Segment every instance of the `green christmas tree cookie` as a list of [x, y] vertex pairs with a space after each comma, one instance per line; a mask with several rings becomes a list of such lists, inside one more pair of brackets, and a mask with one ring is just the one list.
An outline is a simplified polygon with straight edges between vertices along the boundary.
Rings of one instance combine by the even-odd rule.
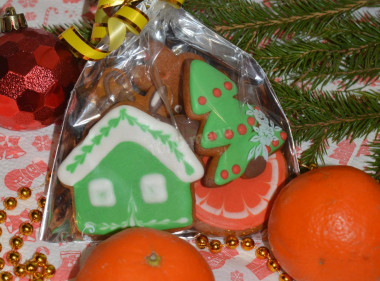
[[281, 147], [288, 135], [257, 107], [240, 102], [235, 98], [238, 91], [236, 84], [224, 74], [203, 61], [193, 60], [187, 64], [188, 75], [185, 79], [185, 89], [186, 111], [190, 118], [203, 121], [198, 134], [196, 149], [199, 154], [213, 156], [207, 169], [204, 182], [207, 186], [223, 185], [236, 179], [243, 175], [249, 163], [261, 156], [267, 161], [269, 155]]

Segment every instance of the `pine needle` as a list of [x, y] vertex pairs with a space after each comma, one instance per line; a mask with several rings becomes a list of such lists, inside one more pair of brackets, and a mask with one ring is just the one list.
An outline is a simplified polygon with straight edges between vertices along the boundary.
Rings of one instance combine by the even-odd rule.
[[90, 41], [92, 30], [93, 22], [87, 19], [85, 20], [81, 20], [72, 24], [64, 24], [56, 25], [42, 26], [43, 29], [53, 34], [58, 36], [60, 34], [71, 26], [73, 25], [83, 37], [85, 40]]
[[271, 7], [269, 8], [260, 3], [242, 0], [193, 0], [185, 2], [185, 8], [190, 11], [199, 19], [236, 45], [247, 51], [257, 48], [265, 40], [280, 38], [292, 37], [296, 34], [302, 34], [304, 37], [324, 29], [328, 27], [333, 21], [338, 21], [363, 7], [374, 7], [380, 5], [378, 1], [372, 0], [342, 0], [338, 1], [326, 0], [311, 1], [309, 0], [288, 0], [274, 1], [270, 2]]
[[[278, 41], [268, 45], [267, 47], [256, 50], [253, 54], [255, 58], [264, 69], [269, 76], [276, 77], [291, 81], [295, 84], [300, 83], [307, 85], [312, 85], [314, 89], [335, 80], [339, 80], [341, 87], [349, 88], [359, 82], [365, 86], [369, 84], [378, 77], [380, 70], [380, 14], [376, 17], [369, 15], [360, 15], [347, 19], [335, 24], [334, 33], [330, 30], [326, 31], [323, 38], [318, 38], [306, 39], [297, 38], [287, 41]], [[358, 23], [359, 19], [365, 16], [367, 20], [362, 23]]]
[[367, 163], [368, 165], [366, 171], [370, 174], [379, 182], [380, 182], [380, 137], [378, 134], [374, 141], [368, 144], [368, 146], [370, 149], [371, 153], [371, 157], [372, 159]]
[[373, 91], [364, 92], [357, 90], [343, 92], [337, 91], [308, 91], [293, 87], [283, 83], [277, 83], [272, 80], [272, 85], [289, 120], [295, 142], [299, 146], [302, 142], [312, 140], [312, 144], [301, 156], [301, 161], [309, 166], [312, 163], [323, 162], [323, 157], [326, 153], [329, 138], [336, 143], [340, 142], [346, 139], [354, 139], [368, 136], [371, 132], [380, 133], [380, 93]]

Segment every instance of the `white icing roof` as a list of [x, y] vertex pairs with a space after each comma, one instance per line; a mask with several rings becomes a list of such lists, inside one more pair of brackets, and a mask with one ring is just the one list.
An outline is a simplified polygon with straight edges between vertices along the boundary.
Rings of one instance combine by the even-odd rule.
[[[76, 146], [61, 164], [58, 170], [58, 178], [65, 185], [72, 186], [77, 182], [81, 180], [93, 170], [108, 153], [110, 153], [120, 142], [130, 141], [138, 143], [143, 146], [156, 157], [181, 180], [185, 182], [192, 182], [201, 178], [204, 173], [204, 168], [181, 135], [173, 126], [162, 122], [142, 111], [132, 106], [123, 105], [115, 108], [110, 111], [91, 128], [87, 136], [80, 144]], [[174, 141], [178, 143], [177, 151], [183, 154], [183, 160], [189, 164], [194, 170], [192, 174], [188, 175], [183, 161], [178, 161], [174, 153], [170, 152], [169, 146], [156, 139], [147, 131], [142, 131], [138, 125], [132, 125], [125, 119], [120, 121], [117, 127], [110, 129], [108, 137], [102, 137], [99, 145], [94, 145], [92, 139], [100, 134], [100, 128], [109, 127], [109, 120], [119, 118], [121, 110], [125, 110], [129, 117], [134, 118], [141, 124], [148, 126], [151, 131], [162, 131], [163, 134], [170, 136], [170, 141]], [[91, 152], [87, 153], [83, 164], [78, 164], [74, 172], [67, 171], [67, 166], [78, 161], [74, 158], [83, 153], [82, 148], [85, 146], [92, 146]]]

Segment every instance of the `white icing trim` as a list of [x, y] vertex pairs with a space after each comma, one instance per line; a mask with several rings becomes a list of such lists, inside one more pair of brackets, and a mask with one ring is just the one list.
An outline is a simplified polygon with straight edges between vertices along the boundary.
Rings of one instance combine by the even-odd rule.
[[159, 221], [155, 219], [152, 220], [147, 222], [137, 221], [136, 224], [134, 220], [133, 220], [131, 225], [131, 221], [124, 221], [120, 223], [115, 223], [113, 222], [109, 223], [105, 223], [105, 222], [97, 224], [92, 222], [86, 222], [85, 224], [85, 228], [82, 232], [82, 235], [86, 229], [90, 233], [95, 233], [96, 229], [103, 231], [107, 230], [111, 230], [112, 231], [118, 228], [123, 228], [132, 227], [136, 226], [141, 227], [145, 226], [152, 227], [160, 225], [164, 225], [168, 223], [174, 223], [185, 224], [189, 222], [189, 219], [185, 217], [180, 218], [176, 220], [166, 219]]
[[223, 207], [223, 216], [227, 218], [234, 219], [243, 219], [249, 216], [249, 214], [246, 208], [240, 212], [230, 212], [225, 210], [224, 205]]
[[[105, 156], [113, 150], [119, 143], [129, 141], [137, 143], [142, 145], [156, 157], [181, 180], [184, 182], [192, 182], [201, 178], [204, 173], [204, 168], [192, 151], [184, 139], [174, 127], [158, 120], [144, 112], [132, 106], [123, 105], [115, 108], [110, 111], [92, 127], [83, 142], [75, 147], [67, 157], [61, 164], [58, 170], [58, 179], [65, 185], [72, 186], [81, 180], [95, 168]], [[177, 150], [184, 154], [184, 160], [194, 168], [194, 173], [190, 176], [186, 173], [185, 168], [182, 162], [178, 162], [173, 152], [171, 153], [168, 146], [155, 139], [148, 133], [143, 131], [137, 126], [131, 126], [127, 120], [122, 120], [117, 127], [110, 130], [108, 137], [102, 138], [100, 145], [94, 145], [92, 150], [86, 157], [83, 164], [80, 164], [73, 173], [66, 170], [66, 166], [75, 162], [74, 156], [82, 154], [81, 147], [88, 145], [92, 145], [92, 139], [96, 136], [100, 134], [100, 129], [108, 126], [109, 119], [118, 118], [122, 108], [126, 109], [128, 115], [137, 118], [140, 123], [147, 124], [151, 130], [159, 130], [166, 134], [170, 135], [172, 141], [176, 141], [178, 144]]]
[[[280, 175], [278, 161], [274, 161], [276, 160], [276, 154], [273, 154], [269, 156], [268, 161], [271, 161], [272, 167], [272, 178], [270, 186], [270, 188], [265, 196], [262, 197], [268, 201], [271, 200], [272, 197], [276, 190], [277, 190], [279, 182], [279, 177]], [[273, 172], [275, 171], [279, 171], [277, 173]], [[270, 160], [274, 159], [273, 160], [273, 161]]]

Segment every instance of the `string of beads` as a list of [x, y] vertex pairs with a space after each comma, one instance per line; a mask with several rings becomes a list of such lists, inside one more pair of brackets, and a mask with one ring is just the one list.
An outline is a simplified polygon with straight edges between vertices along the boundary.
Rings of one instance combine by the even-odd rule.
[[263, 246], [257, 247], [254, 241], [251, 237], [247, 237], [243, 238], [239, 241], [238, 237], [231, 235], [227, 236], [224, 240], [224, 244], [219, 240], [215, 239], [209, 240], [207, 236], [202, 234], [200, 234], [195, 237], [195, 242], [196, 246], [200, 249], [209, 249], [209, 251], [215, 254], [221, 252], [222, 248], [226, 247], [230, 249], [236, 249], [240, 245], [242, 249], [246, 251], [255, 250], [255, 254], [257, 258], [262, 259], [267, 259], [266, 265], [270, 271], [279, 273], [279, 281], [292, 281], [293, 279], [286, 273], [282, 271], [280, 265], [276, 259], [271, 255], [267, 247]]
[[[31, 210], [28, 215], [29, 219], [29, 222], [22, 222], [19, 226], [20, 235], [15, 235], [10, 238], [9, 243], [11, 250], [6, 254], [5, 258], [6, 260], [0, 257], [0, 281], [13, 281], [15, 277], [26, 277], [31, 278], [28, 280], [37, 281], [41, 281], [52, 278], [55, 273], [55, 267], [47, 262], [47, 258], [45, 254], [36, 252], [31, 259], [21, 263], [21, 255], [18, 250], [20, 250], [24, 244], [24, 237], [32, 235], [34, 230], [32, 223], [39, 223], [42, 219], [42, 210], [44, 209], [46, 200], [44, 196], [38, 199], [38, 208]], [[18, 199], [25, 200], [29, 199], [32, 194], [32, 190], [28, 187], [23, 187], [18, 190], [18, 197], [8, 197], [3, 200], [4, 209], [0, 210], [0, 224], [6, 223], [7, 218], [7, 211], [11, 211], [17, 207]], [[6, 263], [13, 265], [13, 273], [6, 271], [2, 271]], [[3, 249], [3, 246], [0, 242], [0, 254]], [[2, 229], [0, 226], [0, 238], [2, 234]]]

